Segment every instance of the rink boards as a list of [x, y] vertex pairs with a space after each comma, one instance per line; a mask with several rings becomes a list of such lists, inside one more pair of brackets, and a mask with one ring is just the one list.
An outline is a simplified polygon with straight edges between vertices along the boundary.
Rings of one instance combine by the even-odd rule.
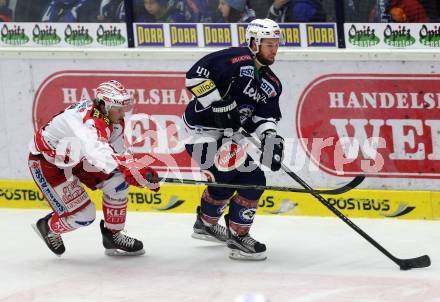
[[[337, 188], [347, 183], [357, 175], [366, 175], [365, 181], [355, 190], [343, 195], [327, 196], [330, 203], [350, 217], [365, 217], [415, 219], [436, 219], [440, 216], [438, 192], [440, 183], [440, 120], [437, 113], [440, 108], [440, 65], [432, 63], [438, 61], [438, 51], [432, 50], [345, 50], [293, 50], [281, 49], [273, 68], [283, 86], [280, 105], [283, 116], [278, 125], [279, 132], [285, 139], [285, 164], [314, 188]], [[9, 83], [1, 87], [0, 102], [6, 110], [0, 110], [0, 118], [3, 122], [0, 144], [0, 179], [21, 181], [0, 181], [0, 207], [37, 208], [47, 207], [41, 195], [32, 184], [28, 168], [28, 144], [36, 130], [43, 126], [54, 115], [73, 103], [94, 97], [94, 87], [111, 78], [123, 82], [135, 99], [135, 109], [126, 121], [127, 143], [134, 154], [147, 154], [158, 159], [151, 165], [160, 172], [189, 173], [192, 179], [197, 179], [200, 168], [189, 158], [184, 145], [185, 131], [181, 116], [192, 97], [185, 87], [185, 73], [199, 58], [215, 49], [201, 48], [164, 49], [108, 50], [34, 49], [4, 48], [0, 54], [0, 83]], [[129, 197], [129, 211], [193, 213], [204, 187], [164, 186], [160, 193], [131, 189]], [[334, 215], [315, 199], [307, 194], [291, 194], [267, 191], [260, 200], [259, 213], [265, 214], [329, 216]], [[292, 179], [282, 173], [266, 173], [267, 185], [292, 186]], [[101, 202], [97, 192], [90, 195], [99, 208]]]
[[[372, 190], [356, 189], [340, 195], [324, 195], [330, 203], [343, 213], [349, 217], [382, 218], [415, 219], [424, 219], [431, 220], [440, 219], [440, 192], [414, 191]], [[159, 192], [153, 192], [149, 190], [130, 187], [128, 202], [128, 211], [151, 212], [194, 213], [205, 186], [177, 185], [164, 184]], [[258, 214], [271, 215], [316, 216], [334, 216], [331, 212], [310, 194], [266, 191], [259, 202]], [[6, 208], [41, 209], [50, 209], [42, 194], [32, 181], [19, 181], [0, 181], [0, 207]], [[98, 209], [102, 209], [101, 194], [99, 190], [93, 191], [86, 189]]]

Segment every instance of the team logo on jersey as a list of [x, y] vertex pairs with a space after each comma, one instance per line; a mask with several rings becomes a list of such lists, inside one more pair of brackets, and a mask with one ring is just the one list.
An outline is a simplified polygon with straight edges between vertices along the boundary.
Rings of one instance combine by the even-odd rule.
[[213, 90], [216, 89], [216, 85], [215, 84], [212, 80], [209, 79], [201, 83], [196, 86], [192, 87], [191, 90], [197, 98], [207, 94]]
[[241, 146], [231, 141], [228, 141], [221, 146], [218, 150], [215, 156], [214, 160], [214, 164], [216, 168], [220, 171], [225, 172], [231, 171], [241, 166], [245, 162], [247, 155], [246, 150], [248, 145]]
[[247, 104], [246, 104], [239, 107], [238, 106], [238, 110], [240, 113], [240, 122], [243, 124], [247, 119], [251, 117], [255, 109], [254, 106]]
[[242, 66], [240, 69], [240, 77], [247, 77], [254, 78], [254, 67], [252, 66]]
[[250, 80], [243, 91], [243, 93], [247, 95], [251, 98], [258, 103], [261, 102], [267, 103], [266, 102], [266, 96], [260, 93], [258, 88], [256, 86], [252, 86], [253, 80]]
[[273, 85], [266, 80], [264, 79], [262, 79], [262, 84], [261, 82], [260, 88], [265, 92], [268, 97], [275, 97], [277, 94], [275, 89]]

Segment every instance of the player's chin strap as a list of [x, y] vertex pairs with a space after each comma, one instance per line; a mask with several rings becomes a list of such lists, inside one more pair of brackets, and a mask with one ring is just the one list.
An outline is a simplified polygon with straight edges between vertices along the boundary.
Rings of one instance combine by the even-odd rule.
[[[300, 177], [292, 171], [285, 165], [282, 162], [281, 169], [305, 189], [306, 192], [312, 195], [332, 212], [339, 218], [360, 235], [395, 263], [399, 266], [401, 270], [408, 270], [414, 268], [421, 268], [430, 266], [431, 262], [428, 255], [424, 255], [416, 258], [404, 259], [399, 259], [393, 255], [349, 219], [332, 205], [315, 190], [311, 187]], [[261, 142], [242, 128], [240, 128], [237, 133], [234, 134], [233, 138], [241, 140], [237, 134], [241, 134], [248, 141], [258, 148], [261, 148]]]
[[256, 55], [255, 54], [254, 59], [260, 66], [261, 64], [261, 67], [265, 67], [268, 65], [261, 63], [258, 59]]
[[267, 66], [267, 64], [264, 64], [259, 61], [257, 57], [257, 53], [259, 52], [259, 46], [260, 45], [256, 44], [257, 50], [255, 51], [252, 50], [251, 47], [248, 47], [252, 54], [253, 59], [260, 65], [263, 67]]

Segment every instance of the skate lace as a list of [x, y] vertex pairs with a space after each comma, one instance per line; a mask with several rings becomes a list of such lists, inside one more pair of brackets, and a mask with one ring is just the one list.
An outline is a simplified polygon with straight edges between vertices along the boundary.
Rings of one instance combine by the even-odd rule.
[[135, 239], [128, 236], [129, 235], [124, 234], [125, 231], [121, 231], [114, 234], [113, 235], [114, 242], [119, 245], [121, 245], [127, 247], [133, 247], [134, 243], [135, 243]]
[[63, 242], [61, 236], [58, 234], [52, 233], [52, 232], [48, 234], [47, 237], [51, 245], [52, 246], [56, 249], [57, 249], [63, 245]]
[[211, 229], [216, 235], [224, 235], [225, 233], [225, 228], [222, 226], [218, 224], [216, 224], [212, 226]]
[[247, 235], [243, 237], [242, 240], [243, 243], [248, 245], [253, 246], [258, 242], [249, 235]]

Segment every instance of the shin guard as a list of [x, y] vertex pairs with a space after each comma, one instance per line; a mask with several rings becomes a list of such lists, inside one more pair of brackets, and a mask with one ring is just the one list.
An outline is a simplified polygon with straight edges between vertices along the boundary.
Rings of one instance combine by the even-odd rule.
[[223, 214], [228, 203], [229, 199], [217, 199], [210, 195], [206, 188], [201, 199], [201, 217], [203, 222], [210, 225], [217, 224], [219, 219]]
[[126, 212], [128, 200], [126, 198], [122, 199], [117, 199], [111, 198], [107, 195], [103, 195], [103, 210], [105, 225], [107, 228], [113, 231], [120, 231], [124, 229], [126, 218], [127, 210]]
[[231, 200], [231, 203], [229, 209], [229, 228], [231, 232], [235, 235], [241, 236], [248, 233], [252, 225], [256, 212], [258, 205], [258, 200], [251, 200], [243, 197], [239, 195], [235, 195]]

